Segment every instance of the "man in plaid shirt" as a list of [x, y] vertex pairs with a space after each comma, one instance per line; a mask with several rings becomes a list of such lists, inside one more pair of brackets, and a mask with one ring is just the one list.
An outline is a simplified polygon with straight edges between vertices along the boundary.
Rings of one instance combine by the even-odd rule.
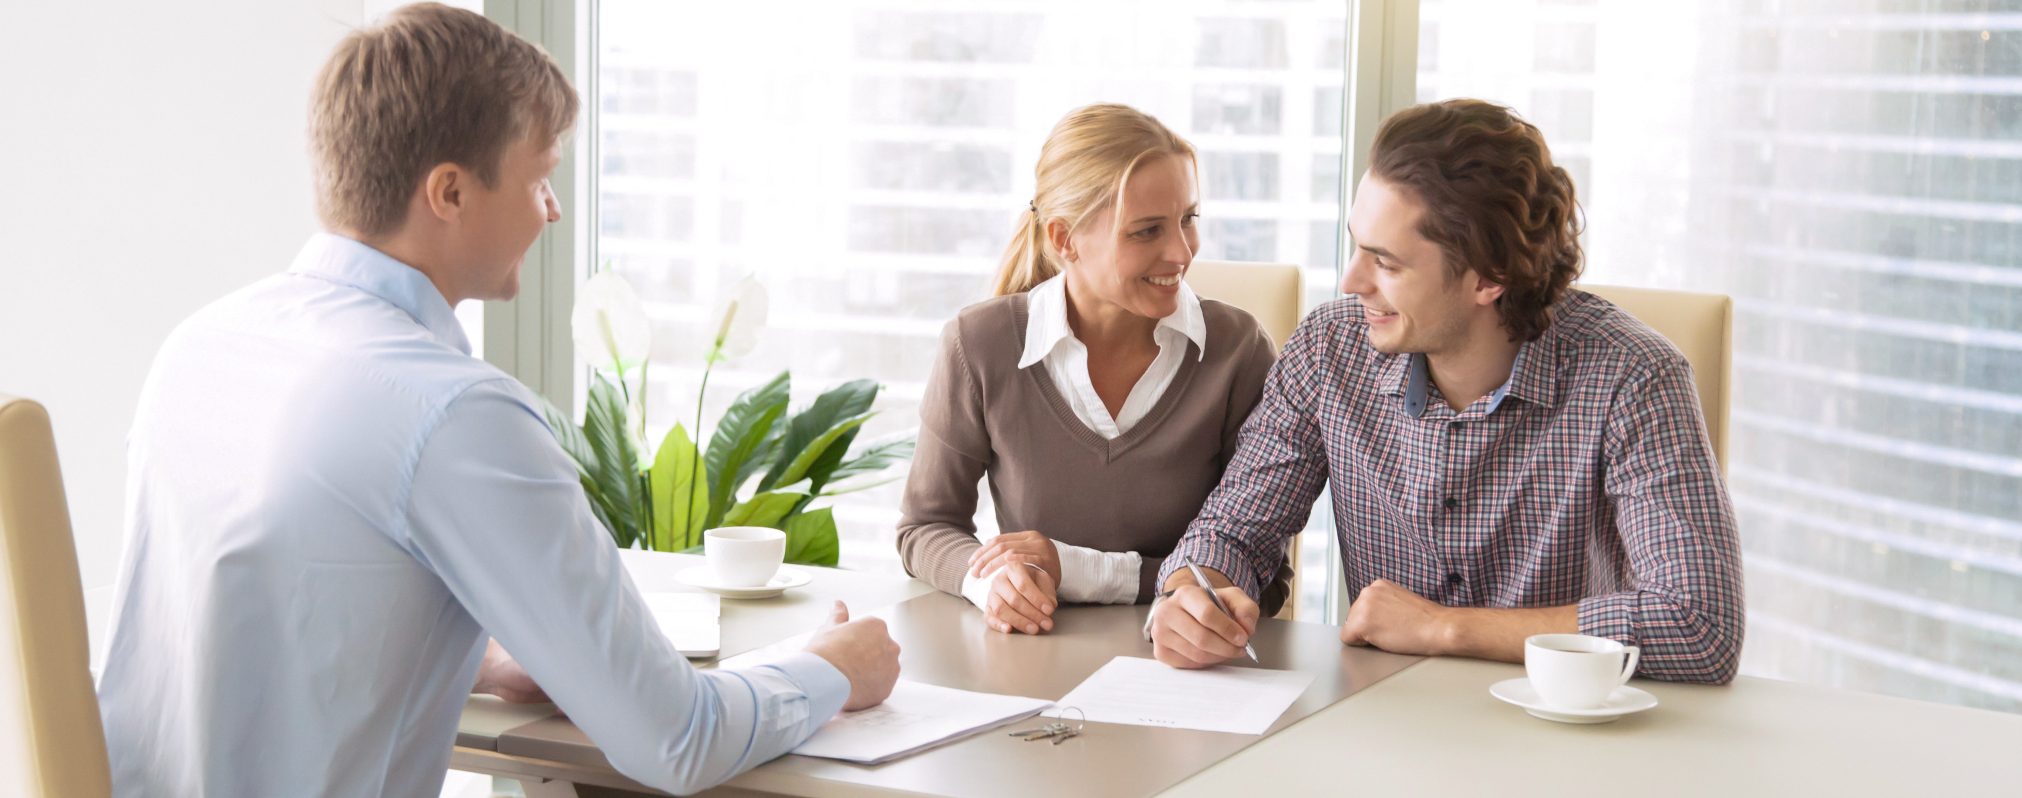
[[[1255, 599], [1324, 486], [1330, 486], [1347, 587], [1359, 593], [1340, 632], [1343, 642], [1403, 653], [1521, 661], [1526, 636], [1575, 631], [1641, 646], [1641, 676], [1723, 684], [1735, 675], [1743, 634], [1742, 570], [1735, 520], [1695, 394], [1690, 365], [1668, 340], [1604, 300], [1570, 288], [1581, 263], [1573, 185], [1535, 128], [1497, 104], [1459, 99], [1405, 109], [1383, 124], [1349, 217], [1355, 249], [1341, 288], [1352, 296], [1315, 308], [1290, 338], [1241, 434], [1237, 455], [1159, 575], [1163, 591], [1149, 621], [1157, 658], [1175, 667], [1205, 667], [1239, 655], [1259, 616]], [[1201, 565], [1235, 617], [1221, 614], [1184, 566]]]

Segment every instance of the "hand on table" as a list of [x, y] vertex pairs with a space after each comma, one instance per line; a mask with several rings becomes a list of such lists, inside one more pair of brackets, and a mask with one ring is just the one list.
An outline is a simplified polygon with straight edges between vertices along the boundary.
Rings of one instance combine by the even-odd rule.
[[1036, 566], [1047, 573], [1053, 585], [1058, 586], [1063, 576], [1058, 550], [1051, 540], [1038, 531], [1027, 531], [999, 534], [981, 547], [970, 558], [968, 575], [980, 578], [990, 574], [1017, 558]]
[[850, 682], [851, 693], [843, 708], [847, 711], [865, 709], [882, 703], [892, 692], [900, 671], [899, 657], [900, 647], [891, 637], [884, 621], [875, 617], [850, 621], [847, 607], [840, 601], [834, 603], [829, 621], [815, 633], [806, 650], [823, 658], [840, 671]]
[[1386, 580], [1378, 579], [1362, 590], [1351, 605], [1340, 631], [1341, 642], [1349, 645], [1372, 646], [1392, 653], [1433, 656], [1448, 654], [1450, 639], [1446, 607], [1417, 595], [1409, 590]]
[[988, 578], [988, 596], [983, 608], [986, 622], [993, 630], [1008, 633], [1040, 634], [1053, 628], [1052, 614], [1058, 606], [1057, 578], [1021, 554], [1007, 554], [994, 559], [1002, 563]]
[[541, 703], [551, 700], [544, 692], [514, 659], [496, 641], [488, 639], [486, 651], [482, 658], [477, 680], [471, 692], [491, 694], [512, 703]]

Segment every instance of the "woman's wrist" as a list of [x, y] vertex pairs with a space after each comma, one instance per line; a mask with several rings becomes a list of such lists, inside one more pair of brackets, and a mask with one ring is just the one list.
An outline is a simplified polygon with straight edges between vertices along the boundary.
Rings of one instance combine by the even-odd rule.
[[1134, 552], [1108, 552], [1054, 541], [1061, 565], [1060, 597], [1063, 602], [1113, 604], [1134, 603], [1139, 589], [1141, 557]]

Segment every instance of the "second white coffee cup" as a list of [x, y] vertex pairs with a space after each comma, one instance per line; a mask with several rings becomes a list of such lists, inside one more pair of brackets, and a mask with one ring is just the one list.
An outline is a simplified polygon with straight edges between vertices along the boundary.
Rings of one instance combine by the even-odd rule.
[[758, 587], [768, 583], [782, 564], [786, 540], [785, 532], [761, 527], [723, 527], [704, 532], [704, 555], [719, 584], [728, 587]]
[[1530, 683], [1544, 702], [1553, 707], [1572, 709], [1592, 709], [1604, 706], [1611, 692], [1628, 681], [1634, 673], [1639, 660], [1639, 648], [1610, 639], [1580, 634], [1547, 634], [1528, 637], [1525, 644], [1525, 667]]

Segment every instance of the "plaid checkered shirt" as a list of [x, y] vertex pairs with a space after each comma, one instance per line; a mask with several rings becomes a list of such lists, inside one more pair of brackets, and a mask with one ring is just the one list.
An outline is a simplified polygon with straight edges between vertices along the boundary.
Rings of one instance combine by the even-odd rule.
[[1241, 430], [1236, 456], [1158, 576], [1160, 585], [1187, 561], [1218, 569], [1254, 598], [1278, 564], [1288, 539], [1302, 528], [1324, 485], [1330, 489], [1346, 584], [1351, 596], [1381, 577], [1446, 606], [1513, 608], [1576, 605], [1580, 631], [1642, 647], [1639, 675], [1666, 680], [1726, 683], [1735, 673], [1744, 632], [1742, 574], [1736, 522], [1699, 407], [1689, 363], [1671, 342], [1603, 299], [1574, 290], [1557, 306], [1546, 334], [1522, 347], [1507, 385], [1456, 412], [1427, 377], [1423, 357], [1383, 354], [1371, 347], [1359, 300], [1352, 296], [1317, 307], [1298, 327], [1266, 381], [1262, 399]]

